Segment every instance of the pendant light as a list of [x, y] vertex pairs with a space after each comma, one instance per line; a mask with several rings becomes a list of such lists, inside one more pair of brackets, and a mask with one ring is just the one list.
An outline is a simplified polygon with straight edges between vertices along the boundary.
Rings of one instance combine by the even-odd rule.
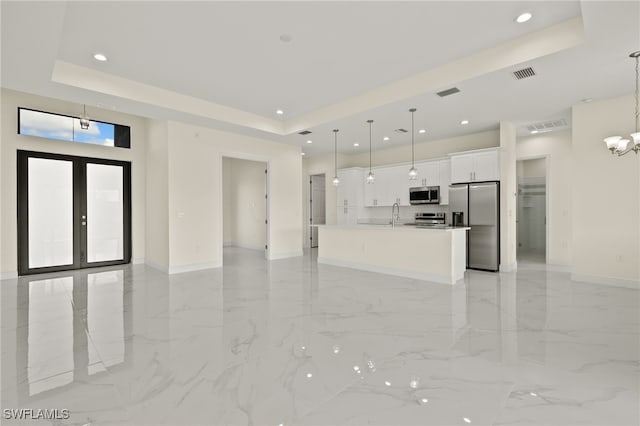
[[340, 184], [340, 180], [337, 174], [337, 134], [339, 130], [340, 129], [335, 129], [333, 130], [334, 134], [334, 176], [332, 182], [334, 186], [338, 186]]
[[367, 120], [367, 123], [369, 123], [369, 172], [367, 176], [366, 180], [368, 184], [373, 184], [375, 179], [375, 178], [372, 172], [371, 165], [372, 140], [372, 126], [373, 120]]
[[414, 114], [416, 110], [416, 108], [412, 108], [408, 110], [411, 112], [411, 138], [412, 158], [411, 167], [409, 171], [409, 179], [412, 180], [416, 180], [417, 176], [417, 169], [415, 168], [414, 157]]
[[620, 136], [611, 136], [604, 139], [605, 144], [612, 154], [616, 154], [620, 156], [624, 155], [632, 151], [638, 154], [640, 151], [640, 131], [639, 127], [640, 115], [640, 77], [639, 73], [640, 51], [635, 51], [628, 56], [634, 58], [636, 63], [635, 68], [636, 85], [635, 86], [635, 133], [631, 133], [630, 135], [633, 140], [631, 146], [627, 149], [630, 139], [624, 139]]
[[81, 118], [79, 119], [80, 123], [81, 129], [86, 130], [88, 129], [90, 125], [90, 121], [89, 118], [86, 113], [86, 105], [83, 104], [83, 114]]

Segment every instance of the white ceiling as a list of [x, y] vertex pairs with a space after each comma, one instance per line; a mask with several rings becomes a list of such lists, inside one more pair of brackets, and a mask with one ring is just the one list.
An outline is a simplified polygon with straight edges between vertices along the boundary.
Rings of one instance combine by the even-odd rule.
[[[496, 128], [501, 119], [523, 124], [562, 117], [570, 122], [570, 107], [585, 98], [600, 99], [633, 92], [633, 62], [627, 54], [640, 48], [640, 1], [607, 1], [389, 2], [79, 2], [2, 2], [2, 83], [4, 87], [149, 117], [185, 121], [298, 145], [310, 155], [333, 151], [332, 128], [339, 128], [342, 153], [368, 147], [367, 119], [374, 119], [374, 148], [410, 142], [410, 135], [398, 136], [393, 130], [400, 127], [410, 129], [409, 107], [416, 107], [416, 128], [427, 128], [427, 134], [415, 136], [418, 142]], [[516, 82], [510, 72], [531, 65], [539, 75]], [[434, 92], [456, 85], [462, 92], [441, 100]], [[518, 25], [513, 19], [524, 10], [535, 14], [530, 22]], [[100, 50], [110, 58], [105, 64], [95, 61], [91, 56]], [[298, 135], [296, 131], [307, 128], [313, 132], [308, 138]], [[279, 40], [283, 33], [293, 37], [288, 44]], [[274, 114], [278, 107], [286, 112], [282, 117]], [[471, 120], [468, 126], [459, 126], [462, 119]], [[568, 36], [560, 42], [560, 31]], [[360, 148], [351, 147], [358, 140]]]

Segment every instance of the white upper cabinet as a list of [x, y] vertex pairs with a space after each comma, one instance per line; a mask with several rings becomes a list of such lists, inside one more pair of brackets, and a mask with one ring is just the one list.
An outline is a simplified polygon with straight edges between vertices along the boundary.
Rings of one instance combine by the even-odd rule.
[[415, 183], [418, 183], [414, 186], [438, 186], [440, 181], [439, 174], [439, 161], [429, 161], [427, 162], [421, 162], [416, 164], [416, 166], [418, 173]]
[[367, 170], [362, 174], [366, 177], [363, 180], [364, 184], [365, 206], [369, 207], [380, 206], [392, 206], [400, 195], [400, 189], [398, 185], [397, 172], [397, 167], [380, 167], [372, 169], [375, 179], [373, 184], [366, 183]]
[[472, 181], [473, 173], [473, 154], [467, 154], [465, 155], [459, 155], [451, 156], [451, 179], [452, 183], [463, 182], [467, 182]]
[[340, 183], [337, 188], [337, 195], [336, 202], [338, 207], [349, 206], [363, 206], [363, 170], [360, 168], [352, 168], [350, 169], [340, 169], [337, 174], [340, 180]]
[[449, 205], [449, 186], [451, 182], [451, 164], [450, 160], [439, 160], [439, 175], [440, 197], [440, 205]]
[[499, 162], [498, 151], [489, 151], [475, 154], [474, 157], [475, 176], [474, 174], [475, 181], [490, 181], [499, 180], [500, 171], [499, 170]]
[[499, 159], [497, 150], [486, 150], [486, 151], [451, 154], [451, 183], [468, 182], [491, 181], [499, 180]]

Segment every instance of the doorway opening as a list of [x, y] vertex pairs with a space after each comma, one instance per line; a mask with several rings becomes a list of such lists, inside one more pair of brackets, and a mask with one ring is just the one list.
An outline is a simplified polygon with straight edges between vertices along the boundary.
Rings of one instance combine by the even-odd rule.
[[547, 157], [521, 160], [516, 163], [518, 189], [517, 194], [517, 258], [519, 262], [540, 263], [546, 263], [547, 253], [547, 204]]
[[318, 248], [318, 229], [315, 225], [326, 224], [325, 181], [325, 174], [318, 174], [314, 175], [310, 175], [309, 184], [309, 230], [310, 248]]
[[18, 275], [69, 270], [129, 263], [131, 259], [131, 166], [129, 162], [18, 150], [17, 154], [18, 214]]
[[[268, 194], [268, 163], [264, 162], [232, 157], [222, 157], [223, 223], [223, 246], [254, 250], [262, 256], [268, 259], [268, 231], [269, 227]], [[225, 254], [229, 254], [233, 251], [226, 248], [223, 252], [223, 264]]]

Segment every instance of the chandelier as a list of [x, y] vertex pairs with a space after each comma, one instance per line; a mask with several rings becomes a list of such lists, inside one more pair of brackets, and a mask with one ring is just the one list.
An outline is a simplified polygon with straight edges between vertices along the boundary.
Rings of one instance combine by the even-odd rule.
[[635, 132], [630, 134], [631, 138], [633, 139], [633, 143], [629, 146], [630, 139], [624, 139], [620, 136], [611, 136], [604, 139], [605, 144], [612, 154], [616, 154], [620, 156], [624, 155], [632, 151], [638, 154], [640, 151], [640, 132], [639, 128], [640, 114], [640, 97], [639, 92], [640, 80], [639, 73], [640, 51], [635, 51], [628, 56], [635, 58], [636, 63], [635, 68], [636, 83], [635, 90]]

